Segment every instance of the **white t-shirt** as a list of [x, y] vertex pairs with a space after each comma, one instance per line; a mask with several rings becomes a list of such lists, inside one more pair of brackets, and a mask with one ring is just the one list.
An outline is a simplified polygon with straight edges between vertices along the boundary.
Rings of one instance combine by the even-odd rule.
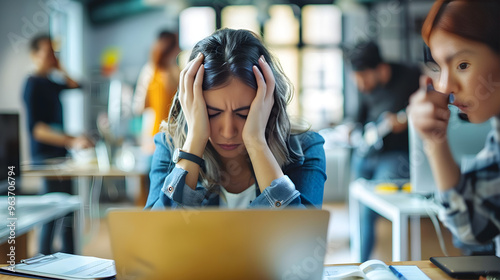
[[220, 187], [221, 192], [219, 200], [219, 204], [220, 208], [239, 209], [243, 209], [247, 208], [250, 203], [256, 198], [256, 185], [254, 184], [242, 192], [237, 194], [228, 192], [224, 187]]

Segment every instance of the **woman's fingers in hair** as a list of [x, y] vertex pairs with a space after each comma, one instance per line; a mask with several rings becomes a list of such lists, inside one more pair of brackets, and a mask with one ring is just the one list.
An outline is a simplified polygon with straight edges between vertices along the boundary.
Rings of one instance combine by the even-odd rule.
[[200, 51], [195, 59], [192, 60], [187, 66], [187, 70], [184, 76], [184, 88], [189, 95], [192, 96], [192, 93], [195, 76], [199, 69], [202, 64], [204, 56]]
[[275, 84], [275, 79], [271, 68], [265, 59], [263, 55], [262, 54], [259, 60], [259, 64], [262, 70], [262, 72], [266, 86], [266, 92], [265, 90], [266, 98], [267, 98], [271, 97], [274, 92]]
[[260, 70], [256, 64], [252, 68], [253, 72], [257, 82], [257, 86], [258, 86], [256, 95], [251, 105], [242, 134], [243, 139], [247, 147], [253, 146], [254, 140], [260, 143], [259, 145], [265, 142], [265, 133], [266, 127], [274, 102], [273, 94], [274, 90], [274, 78], [270, 67], [265, 61], [262, 56], [259, 61]]
[[204, 71], [204, 66], [202, 63], [198, 68], [194, 81], [193, 86], [193, 91], [194, 89], [193, 96], [196, 98], [203, 98], [203, 90], [202, 90]]
[[188, 62], [187, 64], [181, 72], [180, 71], [179, 88], [180, 92], [184, 92], [185, 88], [185, 86], [186, 76], [189, 69], [191, 69], [192, 64], [195, 62], [197, 57], [196, 58]]
[[265, 82], [263, 74], [260, 71], [257, 66], [253, 65], [253, 70], [257, 83], [258, 86], [256, 98], [260, 97], [261, 95], [264, 99], [267, 88], [266, 82]]

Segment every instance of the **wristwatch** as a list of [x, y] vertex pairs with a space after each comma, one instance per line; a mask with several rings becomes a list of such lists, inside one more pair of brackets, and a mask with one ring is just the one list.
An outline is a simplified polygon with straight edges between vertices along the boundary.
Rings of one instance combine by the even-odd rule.
[[197, 164], [202, 168], [204, 168], [204, 160], [196, 155], [182, 151], [180, 148], [176, 148], [174, 151], [173, 156], [173, 161], [174, 163], [178, 163], [180, 159], [184, 159], [188, 160]]

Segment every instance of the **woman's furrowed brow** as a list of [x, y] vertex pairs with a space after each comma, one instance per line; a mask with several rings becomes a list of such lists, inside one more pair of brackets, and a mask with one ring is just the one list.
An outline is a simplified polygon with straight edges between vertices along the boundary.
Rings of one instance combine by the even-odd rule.
[[250, 106], [245, 106], [238, 108], [232, 111], [235, 112], [246, 110], [249, 110], [250, 108]]
[[[249, 110], [250, 108], [250, 106], [245, 106], [238, 108], [232, 111], [235, 112], [246, 110]], [[207, 109], [213, 110], [216, 111], [223, 112], [224, 110], [214, 107], [213, 107], [209, 105], [207, 105]]]
[[210, 106], [211, 105], [207, 105], [207, 109], [210, 109], [211, 110], [223, 112], [224, 110]]

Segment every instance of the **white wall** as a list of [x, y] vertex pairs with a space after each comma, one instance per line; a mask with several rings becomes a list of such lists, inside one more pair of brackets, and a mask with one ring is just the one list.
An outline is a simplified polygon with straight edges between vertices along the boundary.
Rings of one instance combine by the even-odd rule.
[[21, 112], [21, 152], [23, 160], [26, 160], [28, 155], [28, 148], [27, 135], [23, 111], [22, 94], [25, 79], [33, 67], [29, 55], [29, 40], [33, 35], [44, 32], [48, 34], [49, 26], [49, 11], [50, 1], [17, 0], [15, 1], [1, 1], [0, 6], [0, 95], [0, 111]]
[[128, 83], [134, 85], [141, 68], [148, 60], [151, 46], [160, 30], [164, 29], [173, 30], [177, 27], [177, 19], [168, 14], [165, 9], [158, 10], [141, 13], [108, 23], [99, 24], [91, 26], [91, 31], [87, 47], [88, 62], [92, 70], [99, 70], [101, 54], [107, 47], [117, 47], [120, 51], [121, 59], [118, 71], [118, 76]]

